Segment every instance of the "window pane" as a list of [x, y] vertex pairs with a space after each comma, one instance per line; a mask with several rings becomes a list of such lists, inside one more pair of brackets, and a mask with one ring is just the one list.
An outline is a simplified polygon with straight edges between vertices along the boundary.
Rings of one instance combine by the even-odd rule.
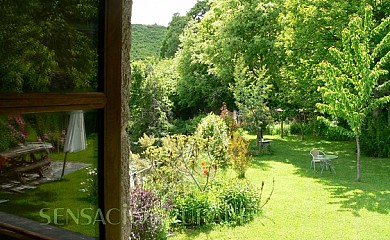
[[[34, 220], [42, 226], [49, 224], [85, 235], [94, 236], [99, 236], [99, 225], [102, 220], [98, 205], [98, 144], [97, 111], [75, 111], [68, 113], [32, 114], [24, 115], [0, 116], [0, 131], [2, 136], [0, 140], [0, 212], [4, 212]], [[0, 219], [0, 221], [7, 223], [7, 219]], [[49, 234], [44, 232], [40, 234]]]
[[0, 9], [0, 92], [4, 93], [39, 92], [74, 92], [97, 91], [98, 87], [97, 73], [98, 65], [97, 37], [99, 0], [71, 0], [63, 1], [41, 0], [3, 0]]

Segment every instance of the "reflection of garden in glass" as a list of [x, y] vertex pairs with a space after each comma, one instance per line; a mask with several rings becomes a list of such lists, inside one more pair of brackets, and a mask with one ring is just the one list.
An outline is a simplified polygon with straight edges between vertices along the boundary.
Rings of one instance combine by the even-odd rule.
[[[96, 219], [97, 205], [97, 156], [96, 111], [84, 113], [87, 141], [87, 148], [83, 151], [67, 153], [67, 161], [64, 178], [60, 179], [65, 156], [64, 149], [64, 144], [68, 127], [69, 113], [32, 114], [26, 115], [0, 116], [0, 130], [3, 136], [0, 140], [0, 156], [11, 156], [2, 153], [17, 152], [31, 146], [35, 147], [44, 144], [51, 147], [49, 151], [50, 166], [44, 166], [43, 177], [38, 176], [37, 171], [27, 171], [20, 174], [20, 178], [14, 174], [15, 170], [35, 164], [34, 161], [40, 162], [42, 153], [34, 154], [27, 153], [11, 159], [1, 158], [0, 165], [0, 211], [6, 212], [31, 219], [42, 224], [51, 224], [87, 235], [98, 236], [99, 219]], [[22, 167], [20, 162], [24, 162]]]
[[98, 9], [99, 1], [83, 1], [81, 5], [80, 1], [61, 1], [28, 0], [24, 1], [3, 1], [0, 10], [1, 17], [0, 22], [0, 45], [3, 46], [0, 52], [0, 68], [1, 72], [0, 83], [0, 92], [6, 93], [23, 92], [81, 92], [97, 90], [97, 55], [97, 44]]

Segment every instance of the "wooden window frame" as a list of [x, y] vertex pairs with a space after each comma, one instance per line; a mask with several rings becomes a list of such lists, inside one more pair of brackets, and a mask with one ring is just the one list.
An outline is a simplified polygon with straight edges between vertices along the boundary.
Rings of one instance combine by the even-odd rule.
[[[103, 144], [99, 145], [104, 149], [98, 149], [102, 151], [103, 161], [103, 167], [100, 173], [103, 184], [98, 187], [103, 190], [100, 194], [103, 200], [99, 207], [105, 212], [109, 209], [121, 209], [122, 189], [121, 173], [122, 159], [122, 106], [123, 95], [122, 90], [122, 52], [122, 32], [123, 20], [122, 18], [123, 10], [126, 0], [104, 0], [104, 25], [100, 27], [104, 28], [103, 45], [103, 69], [99, 69], [100, 77], [103, 75], [103, 86], [101, 86], [102, 92], [72, 93], [61, 94], [57, 93], [0, 93], [0, 115], [52, 112], [58, 112], [74, 110], [81, 110], [100, 109], [103, 116], [103, 122], [101, 132], [103, 135]], [[113, 225], [107, 224], [101, 227], [99, 239], [122, 239], [122, 224]], [[121, 218], [118, 213], [117, 219]]]

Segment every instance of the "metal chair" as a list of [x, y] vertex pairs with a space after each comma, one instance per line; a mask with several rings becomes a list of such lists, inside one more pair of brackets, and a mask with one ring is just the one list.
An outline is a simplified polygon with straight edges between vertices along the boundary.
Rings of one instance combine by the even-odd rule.
[[310, 168], [314, 167], [314, 170], [316, 170], [315, 167], [316, 163], [321, 163], [325, 155], [326, 154], [322, 151], [317, 149], [314, 149], [310, 151], [310, 154], [312, 157]]

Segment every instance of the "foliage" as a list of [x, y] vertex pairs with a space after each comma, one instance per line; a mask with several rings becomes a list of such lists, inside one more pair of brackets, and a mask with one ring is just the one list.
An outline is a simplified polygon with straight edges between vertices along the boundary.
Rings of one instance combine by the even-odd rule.
[[186, 226], [197, 226], [215, 224], [241, 225], [248, 222], [253, 219], [255, 215], [261, 210], [260, 201], [260, 194], [257, 188], [256, 188], [247, 181], [232, 180], [230, 181], [215, 182], [215, 184], [205, 192], [193, 191], [187, 195], [181, 196], [174, 200], [174, 207], [172, 213], [177, 220], [178, 224]]
[[160, 57], [165, 58], [171, 58], [175, 56], [175, 54], [179, 47], [180, 41], [179, 37], [180, 35], [183, 31], [186, 26], [188, 21], [188, 17], [184, 16], [180, 16], [177, 12], [172, 17], [172, 18], [167, 29], [163, 40], [161, 45], [160, 56]]
[[199, 140], [198, 142], [200, 150], [207, 154], [207, 158], [214, 164], [218, 167], [226, 169], [228, 165], [227, 155], [228, 139], [227, 131], [227, 127], [224, 121], [218, 116], [211, 113], [207, 116], [206, 116], [198, 126], [196, 131], [194, 135]]
[[175, 134], [181, 134], [190, 135], [194, 133], [198, 125], [206, 115], [204, 114], [200, 114], [190, 119], [186, 120], [179, 119], [175, 119], [173, 122], [173, 126], [172, 132]]
[[362, 152], [369, 156], [378, 157], [390, 157], [390, 138], [389, 115], [389, 110], [385, 111], [383, 108], [382, 110], [375, 110], [368, 119], [367, 118], [362, 130], [361, 142], [362, 148]]
[[[281, 135], [281, 126], [280, 122], [275, 122], [273, 123], [268, 125], [266, 130], [265, 134], [272, 135]], [[283, 135], [286, 136], [293, 134], [293, 133], [292, 124], [288, 124], [288, 123], [283, 125]], [[295, 132], [294, 134], [298, 134], [300, 132]]]
[[13, 135], [10, 130], [8, 120], [5, 118], [1, 117], [0, 120], [0, 132], [2, 133], [2, 137], [0, 139], [0, 152], [2, 152], [14, 147], [18, 144], [18, 142]]
[[229, 142], [228, 151], [229, 162], [234, 170], [238, 173], [238, 178], [245, 178], [245, 173], [248, 168], [249, 168], [253, 161], [253, 157], [250, 155], [248, 155], [248, 149], [250, 142], [246, 140], [244, 136], [238, 132], [234, 132]]
[[[199, 54], [200, 61], [208, 65], [210, 73], [218, 76], [224, 79], [225, 84], [230, 85], [230, 90], [233, 94], [235, 102], [240, 101], [234, 92], [237, 83], [241, 82], [244, 78], [239, 75], [252, 75], [259, 79], [258, 72], [267, 71], [269, 76], [269, 83], [273, 83], [278, 77], [279, 73], [278, 69], [280, 60], [275, 45], [277, 34], [280, 28], [277, 18], [279, 14], [279, 1], [246, 1], [230, 0], [228, 1], [211, 1], [211, 6], [204, 18], [199, 24], [199, 34], [202, 41], [200, 47], [203, 53]], [[266, 99], [269, 103], [273, 94], [269, 94], [270, 99]]]
[[159, 196], [175, 197], [186, 192], [185, 185], [192, 183], [200, 188], [202, 188], [200, 181], [201, 179], [194, 178], [201, 175], [199, 166], [196, 170], [194, 165], [197, 160], [197, 149], [192, 149], [196, 146], [191, 145], [189, 137], [182, 135], [173, 135], [171, 136], [167, 136], [161, 139], [161, 146], [150, 145], [151, 141], [145, 140], [145, 138], [151, 139], [147, 136], [144, 136], [140, 142], [143, 143], [149, 142], [149, 145], [144, 145], [145, 150], [142, 152], [141, 157], [146, 161], [148, 166], [150, 166], [150, 173], [146, 181], [146, 186], [154, 189]]
[[[372, 20], [372, 8], [368, 6], [365, 9], [363, 18], [356, 15], [352, 17], [347, 28], [344, 29], [342, 35], [342, 51], [335, 48], [330, 48], [330, 52], [334, 59], [334, 63], [324, 62], [320, 65], [320, 76], [325, 83], [325, 86], [319, 89], [322, 93], [324, 103], [316, 104], [321, 110], [329, 114], [334, 118], [333, 122], [327, 121], [330, 124], [337, 124], [337, 117], [346, 120], [354, 137], [356, 138], [357, 150], [357, 180], [360, 181], [360, 145], [359, 138], [362, 133], [362, 126], [368, 114], [374, 109], [385, 103], [390, 102], [390, 96], [385, 96], [379, 97], [375, 96], [375, 92], [388, 83], [386, 82], [379, 84], [380, 77], [388, 72], [381, 68], [390, 60], [390, 52], [381, 55], [387, 44], [390, 38], [386, 37], [371, 50], [371, 46], [372, 33], [377, 33], [390, 23], [390, 18], [384, 19], [378, 27], [374, 28]], [[351, 134], [348, 130], [340, 129], [340, 133]], [[390, 36], [390, 32], [387, 32], [387, 36]]]
[[175, 93], [175, 70], [171, 60], [158, 61], [153, 59], [149, 59], [144, 61], [137, 61], [132, 64], [132, 79], [129, 104], [130, 108], [130, 118], [128, 131], [132, 142], [136, 142], [143, 133], [160, 137], [167, 135], [171, 126], [170, 122], [172, 115], [172, 103], [169, 97]]
[[60, 131], [62, 132], [47, 132], [42, 135], [37, 137], [37, 142], [41, 143], [43, 142], [47, 143], [51, 143], [53, 147], [53, 149], [55, 149], [58, 151], [62, 151], [64, 147], [64, 145], [66, 134], [65, 130]]
[[158, 58], [160, 55], [160, 49], [163, 42], [164, 36], [167, 31], [166, 27], [157, 25], [152, 25], [132, 24], [132, 38], [131, 59], [132, 61], [143, 60], [150, 58]]
[[130, 193], [130, 201], [129, 210], [131, 218], [130, 229], [131, 227], [130, 239], [138, 240], [151, 239], [166, 239], [166, 231], [164, 223], [164, 215], [156, 208], [161, 207], [161, 203], [157, 196], [155, 196], [152, 192], [139, 187], [134, 189]]
[[[321, 101], [321, 96], [317, 91], [317, 86], [321, 86], [325, 83], [317, 78], [316, 67], [320, 62], [329, 58], [328, 48], [332, 46], [340, 46], [341, 31], [347, 25], [349, 16], [359, 10], [363, 1], [348, 1], [326, 0], [313, 1], [299, 0], [285, 0], [283, 4], [282, 12], [279, 19], [283, 27], [278, 37], [278, 45], [283, 53], [283, 57], [285, 61], [281, 68], [282, 76], [278, 84], [278, 88], [277, 97], [285, 110], [290, 109], [314, 109], [316, 103]], [[304, 95], [305, 102], [302, 100]]]
[[2, 2], [0, 26], [0, 44], [7, 47], [0, 51], [1, 62], [0, 67], [1, 74], [0, 91], [5, 92], [23, 92], [66, 91], [85, 88], [97, 88], [97, 73], [96, 69], [97, 63], [96, 38], [89, 33], [97, 26], [97, 17], [98, 1], [85, 0], [82, 5], [79, 1], [73, 0], [59, 3], [45, 0], [11, 1], [7, 0]]
[[181, 38], [181, 47], [178, 52], [176, 58], [178, 63], [177, 68], [180, 77], [177, 84], [177, 93], [178, 97], [175, 102], [177, 115], [180, 117], [191, 117], [200, 112], [198, 111], [209, 112], [214, 110], [218, 110], [222, 102], [226, 102], [230, 105], [234, 105], [232, 96], [227, 83], [224, 79], [209, 73], [208, 65], [201, 62], [198, 55], [202, 53], [198, 45], [202, 43], [202, 39], [199, 36], [199, 28], [196, 22], [190, 22], [184, 32]]
[[173, 210], [171, 214], [177, 219], [176, 223], [186, 226], [197, 226], [210, 224], [215, 221], [216, 209], [213, 208], [213, 203], [209, 199], [208, 192], [200, 192], [194, 191], [191, 193], [186, 195], [180, 196], [173, 201], [174, 206]]
[[19, 115], [17, 116], [12, 116], [8, 117], [8, 127], [11, 134], [14, 139], [20, 144], [25, 144], [28, 133], [26, 129], [26, 123], [24, 119], [20, 116]]
[[218, 186], [218, 190], [214, 189], [218, 203], [219, 217], [222, 222], [226, 222], [230, 225], [241, 225], [248, 222], [253, 219], [256, 214], [260, 211], [261, 207], [261, 200], [259, 190], [247, 181], [243, 180], [233, 180], [226, 183], [221, 186]]
[[257, 133], [257, 141], [259, 142], [262, 137], [262, 130], [266, 128], [267, 124], [271, 121], [271, 116], [270, 111], [266, 104], [268, 93], [271, 86], [267, 84], [268, 78], [266, 75], [266, 69], [264, 68], [259, 71], [255, 70], [251, 71], [246, 67], [245, 67], [236, 73], [236, 81], [233, 90], [236, 101], [237, 106], [242, 116], [243, 123], [243, 127], [249, 130]]
[[219, 115], [220, 117], [225, 123], [227, 127], [228, 132], [228, 136], [231, 137], [235, 131], [236, 132], [240, 127], [238, 123], [237, 124], [237, 119], [234, 118], [233, 113], [229, 111], [225, 102], [223, 102], [222, 105], [220, 115]]
[[80, 191], [86, 193], [87, 197], [87, 199], [92, 203], [90, 204], [97, 205], [98, 203], [98, 185], [97, 172], [97, 168], [93, 167], [86, 167], [85, 170], [87, 174], [88, 178], [87, 176], [86, 180], [81, 182], [82, 188], [81, 187]]
[[188, 12], [186, 16], [181, 16], [177, 13], [174, 13], [168, 27], [162, 43], [160, 54], [161, 58], [170, 58], [174, 57], [176, 53], [180, 46], [180, 36], [183, 32], [189, 22], [192, 20], [200, 21], [208, 10], [208, 0], [201, 0], [196, 3]]
[[[141, 155], [147, 160], [148, 164], [151, 168], [150, 175], [147, 180], [147, 185], [153, 187], [159, 195], [172, 197], [185, 193], [189, 190], [184, 186], [190, 186], [196, 188], [200, 191], [205, 191], [210, 183], [214, 179], [218, 169], [218, 164], [207, 156], [209, 155], [205, 153], [200, 146], [203, 139], [196, 138], [196, 136], [174, 135], [170, 136], [167, 136], [161, 139], [161, 146], [148, 146]], [[146, 140], [139, 140], [143, 143], [149, 142]], [[146, 136], [144, 138], [150, 138]]]
[[187, 17], [189, 17], [194, 20], [199, 21], [201, 21], [206, 13], [209, 11], [210, 7], [210, 0], [197, 0], [197, 2], [187, 13]]

